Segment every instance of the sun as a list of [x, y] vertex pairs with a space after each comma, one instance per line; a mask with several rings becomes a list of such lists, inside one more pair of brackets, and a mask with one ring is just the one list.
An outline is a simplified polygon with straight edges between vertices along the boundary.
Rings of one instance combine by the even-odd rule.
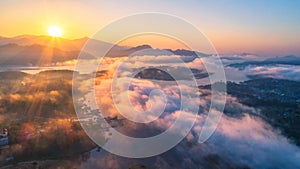
[[61, 37], [62, 33], [62, 29], [60, 27], [56, 26], [52, 26], [48, 28], [48, 34], [53, 37]]

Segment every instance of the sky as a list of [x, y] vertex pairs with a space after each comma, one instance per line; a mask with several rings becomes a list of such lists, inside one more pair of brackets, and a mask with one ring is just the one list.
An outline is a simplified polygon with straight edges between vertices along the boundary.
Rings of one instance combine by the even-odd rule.
[[298, 47], [300, 43], [300, 1], [294, 0], [287, 1], [283, 0], [253, 0], [249, 1], [233, 0], [221, 0], [217, 1], [205, 0], [188, 0], [184, 1], [174, 0], [113, 0], [109, 1], [99, 0], [81, 1], [83, 0], [67, 0], [63, 1], [55, 0], [43, 0], [39, 1], [33, 0], [11, 0], [9, 1], [0, 1], [0, 19], [1, 23], [0, 36], [11, 37], [24, 34], [47, 35], [47, 29], [52, 25], [57, 25], [61, 27], [63, 31], [63, 37], [73, 39], [85, 37], [90, 37], [101, 28], [115, 20], [133, 14], [144, 12], [160, 12], [174, 15], [184, 19], [197, 27], [200, 31], [206, 35], [216, 48], [219, 53], [227, 54], [248, 52], [263, 55], [274, 55], [274, 56], [291, 54], [300, 55], [300, 48]]

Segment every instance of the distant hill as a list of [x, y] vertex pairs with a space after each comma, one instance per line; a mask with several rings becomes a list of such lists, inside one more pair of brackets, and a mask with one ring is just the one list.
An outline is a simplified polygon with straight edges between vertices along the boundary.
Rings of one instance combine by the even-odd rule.
[[292, 65], [300, 65], [300, 58], [299, 56], [289, 55], [287, 56], [279, 57], [269, 58], [262, 61], [248, 61], [240, 63], [236, 63], [228, 65], [228, 66], [233, 67], [240, 68], [238, 69], [243, 69], [247, 66], [252, 65], [257, 66], [270, 65], [275, 64]]
[[273, 63], [271, 62], [277, 63], [286, 64], [284, 63], [289, 64], [300, 64], [300, 58], [299, 56], [289, 55], [288, 56], [278, 57], [266, 59], [264, 62], [268, 62]]
[[[7, 45], [0, 46], [0, 65], [4, 66], [5, 65], [29, 66], [34, 66], [51, 65], [52, 63], [69, 61], [70, 60], [77, 59], [77, 57], [80, 52], [79, 50], [69, 51], [64, 51], [60, 49], [42, 45], [36, 44], [28, 46], [20, 46], [16, 44], [5, 44]], [[94, 58], [94, 56], [90, 54], [86, 53], [84, 54], [90, 58]]]
[[5, 72], [0, 72], [0, 77], [1, 81], [3, 79], [7, 80], [11, 79], [15, 80], [16, 79], [21, 79], [27, 76], [31, 76], [30, 75], [23, 72], [15, 71], [7, 71]]
[[[6, 64], [11, 65], [13, 59], [17, 61], [21, 57], [26, 57], [19, 61], [20, 62], [24, 61], [24, 66], [31, 65], [36, 65], [35, 59], [46, 60], [45, 56], [46, 52], [50, 51], [49, 56], [51, 53], [51, 51], [54, 51], [56, 55], [56, 59], [52, 61], [52, 63], [58, 60], [63, 61], [69, 60], [76, 59], [86, 43], [89, 42], [89, 47], [91, 48], [86, 48], [86, 51], [83, 51], [85, 56], [87, 55], [86, 59], [97, 56], [99, 52], [105, 49], [113, 47], [110, 53], [114, 55], [120, 51], [130, 48], [128, 47], [123, 47], [109, 43], [94, 39], [91, 39], [86, 37], [72, 40], [68, 39], [60, 38], [55, 38], [48, 36], [23, 35], [10, 38], [4, 37], [0, 37], [0, 65]], [[10, 55], [11, 50], [15, 50], [11, 47], [16, 47], [16, 53], [21, 50], [20, 55]], [[20, 65], [20, 63], [16, 63], [15, 65]], [[62, 57], [62, 60], [57, 58]], [[40, 53], [41, 50], [44, 53]], [[34, 53], [30, 52], [36, 52]]]
[[[173, 75], [176, 75], [176, 80], [186, 80], [201, 79], [208, 77], [209, 75], [206, 71], [202, 70], [194, 69], [189, 69], [185, 67], [179, 67], [175, 68], [160, 66], [162, 67], [152, 68], [148, 68], [144, 69], [137, 74], [136, 73], [135, 78], [147, 79], [151, 79], [167, 81], [175, 81], [175, 80], [172, 75], [164, 71], [165, 70], [169, 70], [167, 71], [172, 72]], [[191, 74], [186, 75], [189, 71]]]
[[49, 36], [45, 36], [27, 35], [19, 35], [21, 36], [11, 37], [13, 38], [0, 37], [0, 46], [8, 44], [16, 44], [22, 46], [30, 46], [35, 44], [56, 48], [61, 50], [68, 51], [81, 50], [87, 41], [90, 40], [91, 45], [103, 46], [108, 47], [106, 46], [111, 46], [111, 44], [106, 42], [100, 41], [101, 40], [90, 39], [86, 37], [78, 39], [70, 40], [71, 39], [57, 38], [59, 37], [54, 38]]

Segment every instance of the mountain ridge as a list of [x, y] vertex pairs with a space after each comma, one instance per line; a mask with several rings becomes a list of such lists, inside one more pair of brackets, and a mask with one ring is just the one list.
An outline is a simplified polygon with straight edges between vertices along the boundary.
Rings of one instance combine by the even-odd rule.
[[[77, 59], [79, 54], [83, 54], [85, 58], [83, 59], [93, 59], [97, 57], [102, 57], [101, 54], [108, 49], [111, 49], [104, 55], [110, 57], [135, 56], [153, 55], [155, 56], [168, 55], [175, 55], [184, 56], [182, 58], [184, 62], [188, 62], [192, 61], [199, 56], [204, 57], [208, 56], [207, 54], [185, 49], [164, 49], [154, 48], [148, 44], [141, 45], [133, 47], [115, 45], [110, 43], [99, 40], [86, 37], [71, 40], [62, 38], [57, 38], [41, 35], [20, 35], [13, 37], [0, 37], [0, 65], [3, 66], [15, 65], [22, 66], [45, 66], [54, 65], [58, 62], [64, 62]], [[87, 41], [89, 45], [86, 45]]]

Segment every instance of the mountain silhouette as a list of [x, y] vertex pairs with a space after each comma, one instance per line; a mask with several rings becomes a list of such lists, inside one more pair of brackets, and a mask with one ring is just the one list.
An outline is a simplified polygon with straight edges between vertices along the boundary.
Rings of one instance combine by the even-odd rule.
[[[0, 37], [0, 66], [44, 66], [55, 65], [59, 63], [77, 59], [80, 54], [84, 55], [84, 59], [93, 59], [97, 57], [103, 57], [103, 55], [110, 57], [135, 56], [151, 55], [157, 56], [162, 55], [171, 55], [188, 56], [182, 59], [186, 62], [194, 60], [197, 56], [205, 57], [209, 55], [194, 51], [183, 49], [178, 49], [174, 50], [170, 49], [153, 49], [150, 45], [146, 44], [134, 47], [122, 46], [116, 45], [106, 42], [86, 37], [78, 39], [73, 39], [73, 40], [61, 38], [55, 38], [48, 36], [24, 35], [13, 37]], [[110, 49], [109, 52], [105, 50]]]

